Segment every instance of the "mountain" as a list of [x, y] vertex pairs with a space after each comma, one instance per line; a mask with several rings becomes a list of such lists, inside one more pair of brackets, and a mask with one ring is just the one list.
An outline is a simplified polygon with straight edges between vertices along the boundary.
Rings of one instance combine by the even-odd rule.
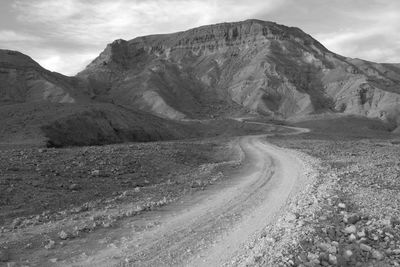
[[90, 96], [86, 91], [84, 85], [74, 78], [64, 76], [55, 72], [51, 72], [43, 68], [36, 62], [29, 57], [17, 51], [5, 50], [0, 50], [0, 104], [40, 102], [69, 103], [86, 102], [90, 101]]
[[51, 146], [103, 144], [126, 141], [166, 140], [189, 137], [214, 136], [220, 132], [232, 130], [218, 121], [211, 130], [207, 124], [189, 125], [190, 119], [213, 118], [238, 116], [250, 113], [265, 115], [275, 119], [291, 119], [311, 118], [317, 114], [348, 114], [380, 119], [398, 132], [400, 123], [400, 64], [382, 64], [340, 56], [330, 51], [309, 35], [299, 29], [259, 20], [247, 20], [241, 22], [214, 24], [176, 33], [138, 37], [129, 41], [117, 40], [108, 45], [103, 52], [75, 77], [68, 77], [45, 69], [29, 57], [17, 51], [0, 50], [0, 125], [0, 143], [46, 143]]
[[191, 130], [183, 124], [163, 119], [134, 109], [130, 109], [108, 103], [106, 100], [97, 98], [88, 88], [84, 81], [46, 70], [29, 57], [17, 51], [5, 50], [0, 50], [0, 144], [28, 144], [53, 146], [88, 145], [103, 144], [130, 141], [148, 141], [178, 139], [191, 136]]
[[299, 29], [259, 20], [247, 20], [242, 22], [226, 23], [205, 26], [177, 33], [138, 37], [129, 41], [117, 40], [108, 45], [103, 52], [78, 75], [96, 95], [111, 99], [116, 103], [139, 108], [161, 116], [176, 119], [226, 115], [234, 112], [249, 111], [279, 118], [287, 118], [322, 112], [339, 112], [377, 118], [398, 124], [400, 96], [400, 66], [395, 64], [380, 64], [357, 59], [346, 58], [330, 51], [309, 35]]

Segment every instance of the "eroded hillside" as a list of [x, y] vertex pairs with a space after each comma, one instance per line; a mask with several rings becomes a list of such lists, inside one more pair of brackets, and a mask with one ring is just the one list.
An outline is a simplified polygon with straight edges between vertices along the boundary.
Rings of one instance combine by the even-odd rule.
[[400, 70], [396, 64], [381, 64], [343, 57], [329, 51], [313, 38], [297, 28], [283, 26], [275, 23], [256, 20], [248, 20], [241, 22], [220, 24], [205, 26], [178, 33], [139, 37], [129, 41], [117, 40], [110, 44], [106, 48], [85, 70], [78, 74], [99, 95], [107, 96], [118, 103], [135, 106], [162, 116], [177, 119], [210, 115], [226, 114], [240, 107], [266, 115], [283, 118], [304, 115], [317, 112], [334, 111], [382, 119], [394, 123], [398, 123], [399, 105]]

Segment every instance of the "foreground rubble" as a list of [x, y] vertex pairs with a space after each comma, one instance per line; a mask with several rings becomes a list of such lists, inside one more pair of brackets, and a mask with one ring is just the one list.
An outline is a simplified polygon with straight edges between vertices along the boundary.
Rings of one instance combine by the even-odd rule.
[[316, 173], [307, 173], [306, 177], [313, 180], [310, 186], [304, 189], [301, 195], [294, 197], [275, 225], [268, 227], [258, 234], [248, 246], [245, 255], [240, 256], [228, 265], [251, 266], [400, 266], [400, 209], [399, 186], [400, 146], [396, 140], [369, 139], [359, 140], [350, 139], [345, 141], [331, 140], [320, 140], [304, 138], [291, 138], [279, 139], [275, 138], [271, 141], [281, 146], [304, 152], [314, 157], [303, 156], [305, 164], [309, 164]]

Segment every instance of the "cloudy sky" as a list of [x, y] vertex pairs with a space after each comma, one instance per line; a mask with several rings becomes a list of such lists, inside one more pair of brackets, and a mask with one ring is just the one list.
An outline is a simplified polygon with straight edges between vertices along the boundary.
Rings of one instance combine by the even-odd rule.
[[129, 40], [137, 36], [159, 33], [165, 33], [179, 31], [202, 25], [222, 22], [237, 21], [253, 18], [272, 21], [290, 26], [296, 26], [310, 34], [334, 52], [347, 56], [360, 58], [378, 62], [400, 62], [400, 0], [394, 0], [191, 0], [0, 0], [0, 48], [18, 50], [30, 56], [45, 68], [68, 75], [72, 75], [81, 70], [104, 49], [107, 43], [120, 38]]

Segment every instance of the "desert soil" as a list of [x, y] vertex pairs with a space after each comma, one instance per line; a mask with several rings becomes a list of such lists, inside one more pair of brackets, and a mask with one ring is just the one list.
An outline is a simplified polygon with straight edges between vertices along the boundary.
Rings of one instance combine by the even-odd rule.
[[[56, 149], [16, 149], [6, 148], [1, 150], [2, 174], [2, 195], [0, 253], [0, 263], [27, 266], [163, 266], [167, 265], [214, 266], [399, 266], [400, 250], [398, 179], [399, 142], [396, 136], [365, 130], [355, 136], [342, 133], [338, 136], [329, 131], [323, 133], [317, 126], [313, 132], [299, 135], [272, 135], [217, 138], [198, 141], [110, 145], [111, 146]], [[37, 186], [30, 185], [36, 179]]]

